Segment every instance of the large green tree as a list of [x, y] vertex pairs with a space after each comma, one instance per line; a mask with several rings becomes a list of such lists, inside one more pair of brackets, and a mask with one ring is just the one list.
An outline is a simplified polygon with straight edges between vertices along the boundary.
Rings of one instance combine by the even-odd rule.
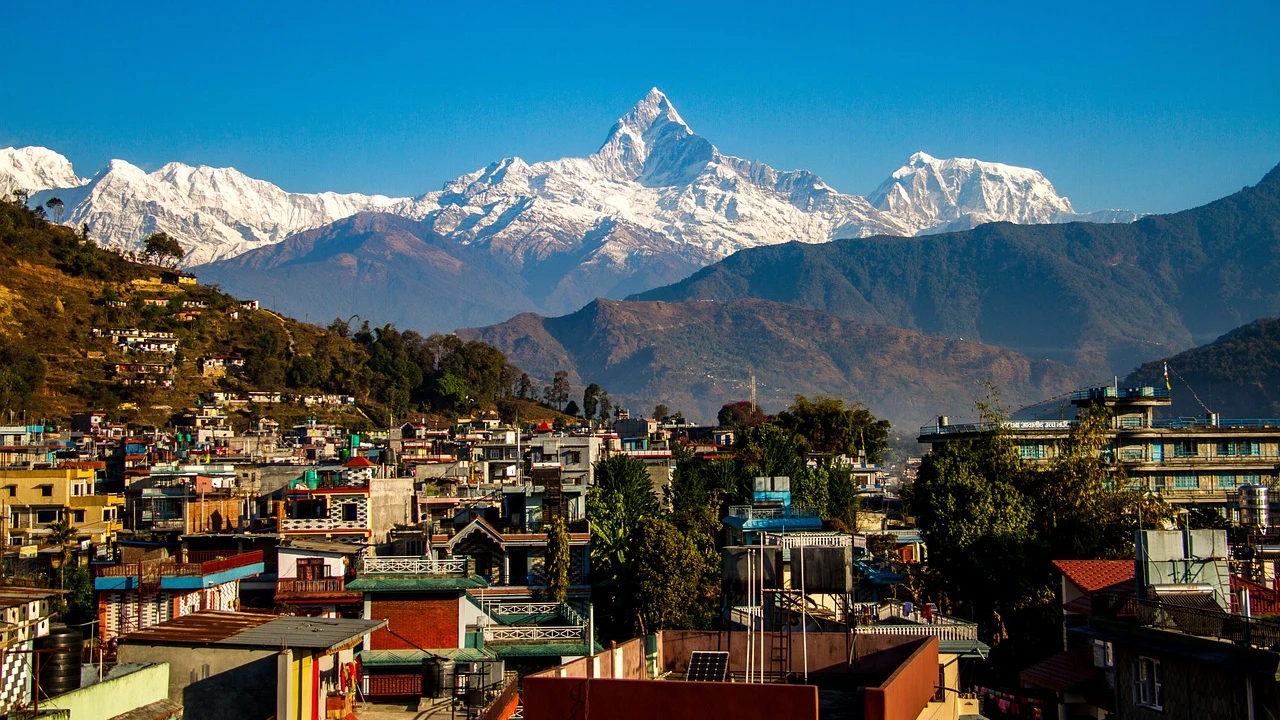
[[562, 603], [566, 601], [570, 582], [569, 568], [570, 562], [570, 537], [565, 520], [560, 515], [553, 515], [546, 524], [547, 539], [545, 569], [547, 581], [548, 593], [552, 600]]
[[643, 518], [635, 532], [636, 557], [635, 562], [635, 629], [638, 634], [646, 634], [669, 628], [684, 627], [697, 618], [699, 593], [703, 577], [704, 562], [695, 545], [670, 522], [655, 518]]
[[851, 458], [865, 457], [868, 462], [877, 463], [888, 446], [889, 421], [878, 419], [863, 405], [857, 403], [845, 408], [844, 401], [837, 398], [817, 397], [811, 400], [798, 394], [790, 407], [778, 414], [775, 423], [806, 439], [811, 450], [821, 453], [846, 455]]
[[635, 600], [635, 562], [636, 534], [643, 520], [657, 518], [662, 514], [647, 469], [642, 461], [623, 455], [612, 455], [598, 461], [594, 466], [595, 485], [589, 490], [587, 498], [587, 514], [592, 534], [591, 550], [593, 595], [602, 631], [608, 636], [619, 638], [629, 637], [636, 617]]

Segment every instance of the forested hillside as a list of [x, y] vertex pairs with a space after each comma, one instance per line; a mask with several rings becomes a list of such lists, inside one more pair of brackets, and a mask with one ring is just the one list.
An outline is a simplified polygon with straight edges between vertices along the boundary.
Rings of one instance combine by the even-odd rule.
[[[161, 423], [173, 412], [194, 404], [199, 393], [212, 390], [345, 394], [355, 396], [359, 406], [335, 412], [352, 424], [379, 424], [417, 412], [458, 413], [493, 407], [512, 396], [521, 374], [502, 353], [485, 344], [439, 335], [425, 336], [388, 325], [377, 328], [336, 320], [327, 328], [296, 321], [264, 309], [250, 308], [213, 286], [180, 283], [165, 266], [134, 263], [100, 248], [80, 234], [45, 221], [43, 208], [29, 209], [20, 203], [0, 202], [0, 411], [4, 418], [59, 418], [84, 408], [122, 409], [129, 418]], [[115, 328], [175, 334], [177, 353], [138, 352], [114, 345], [104, 331]], [[223, 378], [203, 377], [197, 363], [206, 354], [244, 357], [244, 370]], [[172, 367], [172, 384], [127, 384], [119, 369], [143, 366]], [[150, 260], [172, 260], [160, 242]], [[274, 407], [272, 415], [289, 415], [289, 407]]]
[[965, 232], [917, 238], [878, 237], [811, 245], [795, 243], [742, 251], [675, 284], [633, 296], [640, 300], [727, 300], [751, 297], [799, 305], [869, 324], [890, 325], [1011, 348], [1032, 357], [1061, 361], [1092, 377], [1126, 373], [1141, 363], [1203, 343], [1254, 318], [1280, 314], [1280, 286], [1273, 281], [1280, 271], [1280, 166], [1257, 185], [1198, 208], [1121, 225], [1075, 224], [1026, 226], [996, 222]]

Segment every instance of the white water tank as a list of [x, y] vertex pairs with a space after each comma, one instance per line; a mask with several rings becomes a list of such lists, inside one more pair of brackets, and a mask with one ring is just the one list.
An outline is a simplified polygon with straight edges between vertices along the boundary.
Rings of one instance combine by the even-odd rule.
[[1246, 485], [1239, 487], [1239, 503], [1242, 525], [1263, 530], [1269, 527], [1269, 488], [1264, 485]]

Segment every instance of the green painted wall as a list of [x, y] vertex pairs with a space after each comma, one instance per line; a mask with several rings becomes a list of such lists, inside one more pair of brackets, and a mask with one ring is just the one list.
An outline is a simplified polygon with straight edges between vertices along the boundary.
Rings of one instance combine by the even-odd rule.
[[70, 720], [105, 720], [146, 705], [165, 699], [168, 691], [169, 666], [166, 662], [144, 666], [129, 673], [40, 702], [41, 709], [64, 709], [70, 711]]

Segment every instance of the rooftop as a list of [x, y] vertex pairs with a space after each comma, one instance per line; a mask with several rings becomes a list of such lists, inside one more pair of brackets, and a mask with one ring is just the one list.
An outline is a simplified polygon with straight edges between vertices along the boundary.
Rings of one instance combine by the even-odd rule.
[[1135, 565], [1133, 560], [1054, 560], [1053, 565], [1069, 580], [1087, 593], [1095, 592], [1126, 581], [1133, 581], [1135, 576]]
[[296, 617], [215, 611], [204, 611], [164, 622], [123, 636], [121, 642], [145, 644], [214, 645], [233, 647], [252, 647], [277, 649], [287, 647], [327, 650], [348, 646], [370, 632], [386, 625], [386, 620]]

